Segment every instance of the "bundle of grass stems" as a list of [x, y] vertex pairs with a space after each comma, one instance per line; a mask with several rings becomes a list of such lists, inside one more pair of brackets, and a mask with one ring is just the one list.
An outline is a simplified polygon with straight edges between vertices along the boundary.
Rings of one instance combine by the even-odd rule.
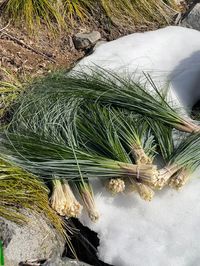
[[[69, 217], [78, 217], [82, 209], [81, 203], [76, 199], [75, 193], [77, 190], [92, 221], [97, 221], [99, 217], [90, 180], [99, 178], [113, 195], [127, 191], [134, 191], [143, 199], [149, 201], [153, 198], [155, 189], [162, 189], [166, 184], [176, 189], [181, 188], [188, 180], [190, 176], [200, 164], [200, 136], [199, 127], [188, 118], [181, 115], [167, 103], [166, 93], [164, 94], [159, 91], [151, 79], [146, 80], [153, 86], [150, 91], [145, 86], [128, 78], [123, 78], [115, 73], [101, 69], [94, 69], [88, 73], [84, 72], [56, 73], [34, 82], [30, 85], [30, 89], [20, 102], [16, 104], [14, 117], [9, 126], [1, 135], [1, 151], [3, 158], [45, 180], [52, 181], [52, 195], [50, 201], [53, 208], [61, 215]], [[183, 135], [179, 144], [173, 142], [173, 131], [183, 131], [187, 133]], [[163, 164], [159, 168], [156, 163], [158, 157]]]

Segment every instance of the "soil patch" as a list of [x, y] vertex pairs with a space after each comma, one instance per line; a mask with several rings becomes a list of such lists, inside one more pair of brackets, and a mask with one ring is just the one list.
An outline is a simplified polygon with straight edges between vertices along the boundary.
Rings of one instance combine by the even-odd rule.
[[[73, 66], [77, 60], [81, 59], [89, 51], [81, 51], [75, 49], [72, 38], [77, 32], [89, 32], [95, 30], [100, 32], [103, 40], [109, 41], [131, 33], [140, 31], [141, 32], [158, 28], [160, 26], [156, 24], [137, 26], [130, 26], [129, 28], [125, 27], [116, 26], [99, 10], [89, 21], [81, 22], [76, 22], [75, 26], [70, 26], [70, 29], [66, 29], [53, 35], [43, 24], [36, 34], [31, 34], [24, 26], [16, 27], [11, 24], [6, 26], [4, 21], [0, 19], [0, 67], [7, 70], [16, 76], [16, 75], [22, 79], [22, 77], [32, 77], [45, 74], [46, 73], [59, 68], [69, 68]], [[5, 80], [4, 76], [2, 71], [0, 78], [1, 80]]]

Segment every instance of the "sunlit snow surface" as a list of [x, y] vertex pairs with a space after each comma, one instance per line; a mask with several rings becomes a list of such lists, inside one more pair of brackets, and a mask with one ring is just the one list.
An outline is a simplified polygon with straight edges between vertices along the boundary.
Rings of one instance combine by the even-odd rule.
[[[136, 194], [123, 195], [112, 198], [102, 187], [95, 190], [97, 206], [100, 212], [101, 216], [100, 220], [95, 224], [89, 221], [85, 214], [81, 218], [82, 222], [93, 230], [97, 232], [100, 239], [100, 245], [98, 250], [100, 259], [115, 266], [200, 266], [200, 179], [198, 179], [198, 172], [195, 176], [181, 191], [175, 191], [168, 189], [158, 192], [152, 202], [146, 202], [140, 199]], [[103, 192], [99, 196], [99, 191]]]
[[[157, 192], [152, 202], [148, 203], [143, 201], [136, 194], [123, 195], [115, 197], [110, 196], [98, 182], [94, 182], [96, 202], [101, 215], [99, 222], [95, 224], [91, 223], [85, 214], [80, 218], [83, 223], [98, 233], [100, 238], [99, 255], [100, 259], [116, 266], [196, 266], [200, 265], [200, 179], [196, 178], [200, 175], [200, 169], [185, 187], [178, 192], [167, 188], [165, 190]], [[194, 30], [178, 27], [168, 27], [163, 29], [151, 32], [134, 34], [121, 38], [112, 42], [101, 45], [93, 54], [85, 58], [77, 65], [75, 69], [88, 69], [84, 66], [92, 66], [97, 65], [109, 69], [114, 70], [123, 75], [134, 73], [134, 76], [138, 78], [144, 71], [150, 73], [157, 85], [170, 81], [173, 99], [178, 103], [180, 101], [187, 109], [191, 109], [192, 105], [200, 98], [200, 33]]]

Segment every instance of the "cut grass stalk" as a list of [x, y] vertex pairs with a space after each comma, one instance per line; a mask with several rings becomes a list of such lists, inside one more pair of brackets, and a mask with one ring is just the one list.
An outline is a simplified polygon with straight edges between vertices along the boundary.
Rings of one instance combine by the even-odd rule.
[[[76, 152], [74, 146], [79, 146], [77, 141], [73, 136], [73, 141], [70, 141], [70, 146], [73, 150], [74, 157], [76, 161], [78, 172], [79, 172], [80, 180], [76, 180], [74, 183], [84, 203], [90, 219], [94, 222], [96, 222], [99, 218], [99, 214], [97, 210], [94, 198], [93, 190], [88, 178], [87, 177], [85, 178], [83, 177], [81, 167], [80, 167]], [[73, 127], [69, 126], [69, 130], [72, 132], [70, 133], [74, 132]], [[74, 119], [73, 122], [75, 122]]]
[[136, 191], [140, 196], [140, 197], [146, 201], [151, 201], [153, 199], [154, 195], [154, 191], [148, 186], [140, 182], [131, 182], [131, 186], [129, 187], [130, 191]]
[[55, 178], [52, 182], [53, 184], [53, 191], [50, 200], [51, 207], [59, 214], [62, 216], [67, 216], [68, 218], [73, 217], [77, 217], [80, 215], [82, 208], [82, 207], [76, 199], [67, 181], [63, 180], [62, 181], [62, 182], [58, 179]]
[[66, 199], [63, 191], [61, 181], [57, 179], [56, 179], [52, 181], [53, 190], [52, 188], [52, 194], [50, 198], [50, 204], [51, 206], [59, 215], [64, 216], [65, 216], [64, 209], [66, 203]]
[[173, 188], [178, 190], [182, 188], [188, 181], [191, 174], [187, 169], [182, 168], [176, 172], [169, 180], [169, 186]]
[[[8, 133], [5, 135], [1, 135], [1, 145], [2, 154], [6, 158], [16, 164], [38, 175], [52, 179], [52, 175], [60, 176], [58, 178], [66, 178], [70, 181], [75, 179], [80, 181], [80, 175], [79, 170], [77, 167], [77, 162], [74, 158], [74, 154], [72, 148], [65, 145], [58, 144], [46, 139], [42, 139], [41, 136], [32, 133], [28, 137], [28, 131], [26, 135], [21, 135], [13, 133]], [[147, 183], [157, 179], [157, 167], [154, 165], [135, 165], [131, 163], [126, 163], [89, 153], [79, 150], [75, 150], [79, 166], [82, 172], [87, 174], [87, 177], [94, 178], [94, 177], [105, 178], [133, 176], [139, 176], [139, 178]]]
[[155, 185], [155, 187], [161, 188], [167, 184], [169, 183], [170, 186], [179, 189], [188, 181], [189, 177], [196, 169], [200, 164], [200, 133], [195, 133], [197, 134], [192, 134], [185, 138], [180, 144], [174, 151], [171, 156], [168, 163], [164, 168], [159, 171], [159, 177], [157, 181], [154, 185]]
[[88, 179], [87, 181], [81, 182], [75, 182], [75, 184], [85, 205], [90, 219], [94, 222], [98, 221], [99, 217], [99, 213], [97, 209], [95, 201], [92, 187], [89, 182]]
[[142, 116], [132, 113], [125, 112], [121, 110], [114, 110], [113, 108], [111, 115], [112, 116], [119, 135], [127, 148], [128, 152], [132, 154], [136, 164], [152, 164], [154, 157], [156, 153], [155, 151], [156, 147], [155, 142], [153, 137], [150, 133], [149, 127], [145, 120]]
[[66, 200], [66, 202], [64, 210], [67, 217], [77, 217], [81, 214], [82, 208], [82, 207], [78, 201], [76, 199], [70, 187], [68, 182], [66, 180], [62, 180], [62, 187]]
[[119, 178], [111, 178], [107, 184], [106, 185], [109, 191], [114, 195], [119, 194], [117, 193], [121, 193], [125, 191], [125, 183], [123, 179]]

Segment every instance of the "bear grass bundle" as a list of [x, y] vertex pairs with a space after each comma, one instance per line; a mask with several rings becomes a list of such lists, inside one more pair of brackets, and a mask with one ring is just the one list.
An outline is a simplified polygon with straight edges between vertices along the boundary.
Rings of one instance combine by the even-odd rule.
[[[141, 84], [102, 69], [91, 70], [89, 74], [84, 72], [68, 73], [57, 73], [32, 83], [29, 91], [16, 106], [14, 116], [9, 127], [1, 136], [1, 151], [3, 158], [52, 183], [51, 206], [61, 215], [69, 217], [77, 217], [83, 208], [74, 194], [77, 190], [90, 217], [95, 222], [99, 217], [90, 180], [100, 178], [107, 188], [113, 195], [124, 192], [126, 189], [137, 192], [141, 198], [150, 201], [154, 195], [154, 190], [163, 188], [166, 184], [178, 190], [185, 184], [191, 174], [200, 165], [200, 138], [199, 127], [188, 118], [181, 115], [167, 103], [166, 93], [162, 94], [149, 79], [147, 80], [152, 86], [151, 91]], [[186, 132], [178, 145], [174, 145], [173, 130]], [[158, 156], [162, 163], [162, 167], [157, 167]]]

